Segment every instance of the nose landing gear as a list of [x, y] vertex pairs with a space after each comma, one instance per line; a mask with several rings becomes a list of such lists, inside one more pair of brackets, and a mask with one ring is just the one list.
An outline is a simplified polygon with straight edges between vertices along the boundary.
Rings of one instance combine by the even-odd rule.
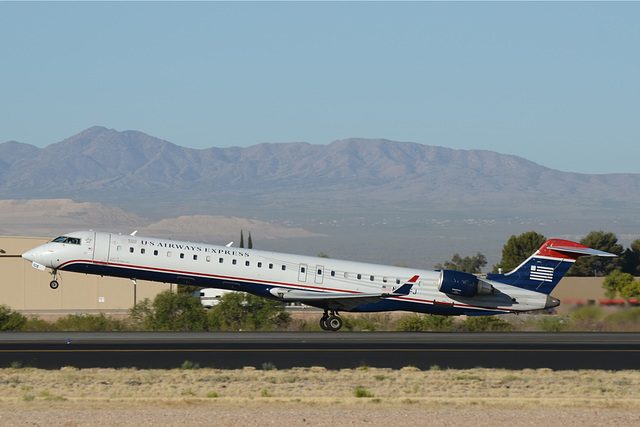
[[337, 331], [343, 326], [343, 322], [339, 315], [336, 311], [332, 310], [329, 316], [329, 310], [325, 309], [322, 317], [320, 320], [320, 327], [324, 330], [333, 331]]
[[57, 271], [56, 269], [52, 269], [54, 270], [50, 273], [53, 275], [53, 280], [51, 281], [49, 285], [51, 289], [55, 290], [58, 289], [59, 285], [59, 283], [57, 280]]

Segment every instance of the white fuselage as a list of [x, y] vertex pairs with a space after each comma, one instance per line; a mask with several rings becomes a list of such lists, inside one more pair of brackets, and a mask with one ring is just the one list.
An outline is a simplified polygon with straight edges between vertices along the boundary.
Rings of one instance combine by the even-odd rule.
[[340, 293], [360, 294], [390, 293], [412, 277], [420, 276], [408, 295], [390, 297], [374, 303], [364, 303], [354, 307], [351, 311], [377, 311], [402, 310], [438, 314], [490, 314], [527, 311], [545, 308], [547, 304], [547, 295], [492, 281], [498, 293], [463, 298], [438, 291], [439, 271], [423, 270], [306, 256], [171, 240], [159, 238], [125, 235], [94, 231], [80, 231], [67, 234], [68, 241], [52, 241], [29, 251], [22, 256], [37, 265], [59, 270], [199, 286], [243, 291], [270, 298], [277, 298], [269, 291], [278, 288], [327, 294]]

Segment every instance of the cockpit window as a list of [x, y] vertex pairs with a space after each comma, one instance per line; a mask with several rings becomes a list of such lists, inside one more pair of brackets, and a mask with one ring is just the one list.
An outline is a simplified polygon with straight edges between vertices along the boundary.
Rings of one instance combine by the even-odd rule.
[[62, 243], [80, 245], [81, 243], [81, 239], [79, 238], [65, 236], [61, 236], [56, 238], [51, 242]]

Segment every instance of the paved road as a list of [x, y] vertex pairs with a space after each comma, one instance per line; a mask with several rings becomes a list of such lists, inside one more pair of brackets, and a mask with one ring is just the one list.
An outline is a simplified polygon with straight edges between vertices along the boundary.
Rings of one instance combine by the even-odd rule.
[[467, 368], [480, 367], [513, 369], [536, 368], [550, 368], [555, 370], [578, 369], [640, 369], [640, 333], [408, 333], [386, 332], [353, 333], [347, 332], [329, 333], [325, 332], [301, 333], [297, 332], [275, 333], [234, 332], [228, 333], [146, 332], [47, 332], [13, 333], [5, 332], [0, 334], [0, 368], [17, 364], [48, 369], [56, 369], [64, 366], [87, 367], [127, 367], [168, 369], [178, 367], [187, 360], [205, 367], [231, 369], [254, 366], [260, 369], [266, 364], [271, 364], [280, 369], [295, 367], [324, 366], [330, 369], [354, 368], [360, 366], [399, 368], [411, 365], [425, 370], [435, 365], [441, 368]]

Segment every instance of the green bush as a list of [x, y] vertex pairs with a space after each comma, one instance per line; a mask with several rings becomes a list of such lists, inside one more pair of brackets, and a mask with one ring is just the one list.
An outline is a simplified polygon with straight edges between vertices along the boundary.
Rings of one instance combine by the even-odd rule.
[[211, 308], [207, 314], [207, 330], [260, 330], [281, 329], [286, 327], [291, 320], [290, 314], [284, 310], [284, 304], [278, 301], [262, 298], [254, 295], [237, 292], [234, 292], [223, 295], [218, 304]]
[[21, 330], [28, 331], [53, 331], [55, 326], [51, 323], [41, 319], [37, 316], [31, 316], [27, 318], [27, 322]]
[[424, 330], [424, 326], [422, 316], [415, 314], [404, 316], [398, 321], [396, 328], [399, 331], [404, 331], [415, 332]]
[[374, 394], [372, 393], [364, 387], [358, 385], [354, 391], [354, 396], [357, 398], [367, 398], [374, 397]]
[[186, 360], [185, 360], [180, 367], [180, 370], [196, 370], [200, 369], [200, 367], [199, 363], [196, 362], [196, 363]]
[[165, 291], [157, 294], [152, 303], [148, 298], [135, 305], [130, 312], [131, 321], [135, 329], [142, 330], [185, 331], [202, 331], [207, 329], [207, 315], [206, 310], [200, 302], [199, 298], [187, 293], [174, 293], [170, 291]]
[[77, 314], [64, 317], [57, 319], [54, 323], [52, 329], [59, 331], [119, 331], [129, 329], [125, 321], [120, 320], [105, 316], [104, 312], [96, 315]]
[[606, 317], [605, 321], [611, 325], [617, 330], [622, 331], [636, 331], [640, 330], [640, 307], [634, 307], [632, 308], [626, 308], [619, 311]]
[[423, 320], [424, 325], [426, 330], [431, 331], [448, 331], [453, 330], [454, 326], [454, 318], [450, 316], [436, 315], [424, 315]]
[[199, 298], [190, 293], [174, 293], [170, 291], [165, 291], [158, 294], [153, 301], [153, 321], [155, 330], [176, 331], [202, 331], [206, 329], [206, 310], [202, 305]]
[[0, 331], [17, 331], [22, 330], [27, 323], [27, 318], [20, 313], [11, 310], [8, 306], [4, 305], [0, 305]]
[[566, 329], [569, 323], [568, 319], [562, 316], [552, 315], [542, 315], [537, 321], [537, 326], [541, 331], [548, 332], [558, 332]]
[[496, 316], [470, 316], [461, 323], [462, 330], [470, 332], [484, 332], [511, 331], [513, 328], [510, 323]]
[[403, 317], [399, 320], [396, 326], [396, 330], [403, 331], [451, 331], [455, 329], [454, 318], [449, 316], [437, 315], [428, 315], [412, 314]]
[[589, 322], [596, 321], [600, 320], [604, 318], [604, 311], [600, 308], [596, 306], [584, 306], [576, 309], [569, 314], [571, 321], [576, 322], [581, 322], [585, 321]]
[[391, 316], [387, 313], [369, 313], [367, 314], [362, 314], [355, 316], [346, 316], [342, 317], [343, 321], [343, 329], [350, 331], [374, 331], [385, 330], [391, 321]]

